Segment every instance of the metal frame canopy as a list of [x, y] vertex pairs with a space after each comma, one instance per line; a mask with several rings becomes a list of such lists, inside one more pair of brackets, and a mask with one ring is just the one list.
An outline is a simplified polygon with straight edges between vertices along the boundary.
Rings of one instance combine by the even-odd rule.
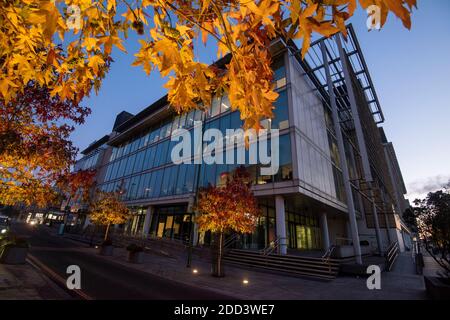
[[[312, 42], [311, 46], [302, 63], [306, 72], [317, 87], [322, 96], [328, 100], [327, 85], [327, 80], [325, 72], [325, 67], [321, 50], [321, 42], [325, 44], [333, 84], [340, 116], [344, 125], [352, 120], [350, 105], [343, 69], [342, 62], [340, 58], [339, 51], [334, 37], [326, 38], [324, 37]], [[352, 70], [351, 72], [359, 82], [365, 97], [368, 106], [376, 124], [383, 123], [385, 119], [381, 107], [377, 94], [361, 49], [352, 25], [347, 25], [348, 35], [346, 41], [342, 44]]]

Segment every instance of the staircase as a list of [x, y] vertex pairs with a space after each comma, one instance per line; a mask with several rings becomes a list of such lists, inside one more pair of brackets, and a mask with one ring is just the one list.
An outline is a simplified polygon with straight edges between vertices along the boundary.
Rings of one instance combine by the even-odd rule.
[[303, 277], [307, 277], [329, 281], [335, 279], [339, 271], [339, 262], [338, 260], [326, 258], [327, 259], [309, 257], [305, 257], [290, 255], [262, 254], [261, 252], [236, 249], [231, 249], [224, 257], [224, 261], [229, 264], [255, 268], [270, 271], [294, 275]]

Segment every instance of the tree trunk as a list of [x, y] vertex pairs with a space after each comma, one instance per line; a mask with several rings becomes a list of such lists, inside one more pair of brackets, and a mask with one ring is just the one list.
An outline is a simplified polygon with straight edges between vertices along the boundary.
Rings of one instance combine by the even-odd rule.
[[108, 235], [110, 226], [110, 223], [108, 223], [107, 226], [105, 233], [104, 240], [106, 241], [108, 239]]
[[217, 271], [216, 276], [219, 277], [223, 277], [224, 275], [222, 264], [223, 250], [223, 239], [224, 235], [223, 232], [221, 232], [219, 233], [218, 242], [218, 246], [217, 251], [218, 249], [217, 256]]

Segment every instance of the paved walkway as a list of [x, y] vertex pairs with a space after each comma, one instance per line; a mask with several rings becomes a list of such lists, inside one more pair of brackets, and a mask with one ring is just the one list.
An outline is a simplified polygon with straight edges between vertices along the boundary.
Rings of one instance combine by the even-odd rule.
[[444, 270], [425, 249], [422, 249], [422, 251], [424, 262], [423, 275], [426, 276], [430, 276], [434, 277], [437, 276], [437, 272], [441, 272]]
[[[241, 299], [329, 299], [335, 300], [352, 299], [362, 299], [366, 300], [377, 299], [425, 299], [425, 290], [422, 277], [411, 273], [407, 265], [412, 263], [411, 257], [401, 256], [398, 262], [398, 270], [388, 273], [382, 273], [381, 290], [367, 290], [366, 279], [355, 277], [339, 277], [334, 281], [326, 282], [295, 277], [260, 272], [253, 270], [248, 270], [225, 265], [226, 278], [215, 278], [210, 275], [210, 263], [194, 258], [191, 268], [186, 268], [186, 257], [171, 258], [149, 253], [144, 254], [144, 264], [132, 264], [126, 261], [127, 253], [126, 249], [114, 248], [114, 256], [105, 258], [130, 268], [134, 268], [166, 278], [212, 290]], [[79, 248], [94, 255], [98, 254], [98, 249], [90, 248]], [[249, 284], [243, 283], [244, 278]]]
[[0, 300], [35, 300], [48, 299], [52, 300], [67, 299], [71, 298], [66, 293], [52, 282], [43, 276], [29, 264], [19, 265], [10, 265], [0, 264]]

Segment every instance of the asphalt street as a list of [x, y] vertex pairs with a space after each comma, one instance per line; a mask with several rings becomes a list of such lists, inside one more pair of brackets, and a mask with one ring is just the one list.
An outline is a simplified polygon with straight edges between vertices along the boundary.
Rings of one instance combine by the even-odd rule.
[[94, 299], [162, 299], [166, 300], [179, 299], [198, 300], [231, 299], [231, 297], [207, 290], [184, 284], [120, 265], [100, 257], [79, 250], [87, 245], [65, 239], [60, 236], [53, 235], [46, 227], [40, 226], [32, 227], [25, 224], [16, 224], [13, 228], [15, 233], [19, 236], [27, 237], [30, 244], [30, 254], [35, 257], [47, 267], [64, 279], [70, 276], [66, 273], [68, 265], [76, 265], [80, 267], [81, 273], [81, 288], [82, 292]]

